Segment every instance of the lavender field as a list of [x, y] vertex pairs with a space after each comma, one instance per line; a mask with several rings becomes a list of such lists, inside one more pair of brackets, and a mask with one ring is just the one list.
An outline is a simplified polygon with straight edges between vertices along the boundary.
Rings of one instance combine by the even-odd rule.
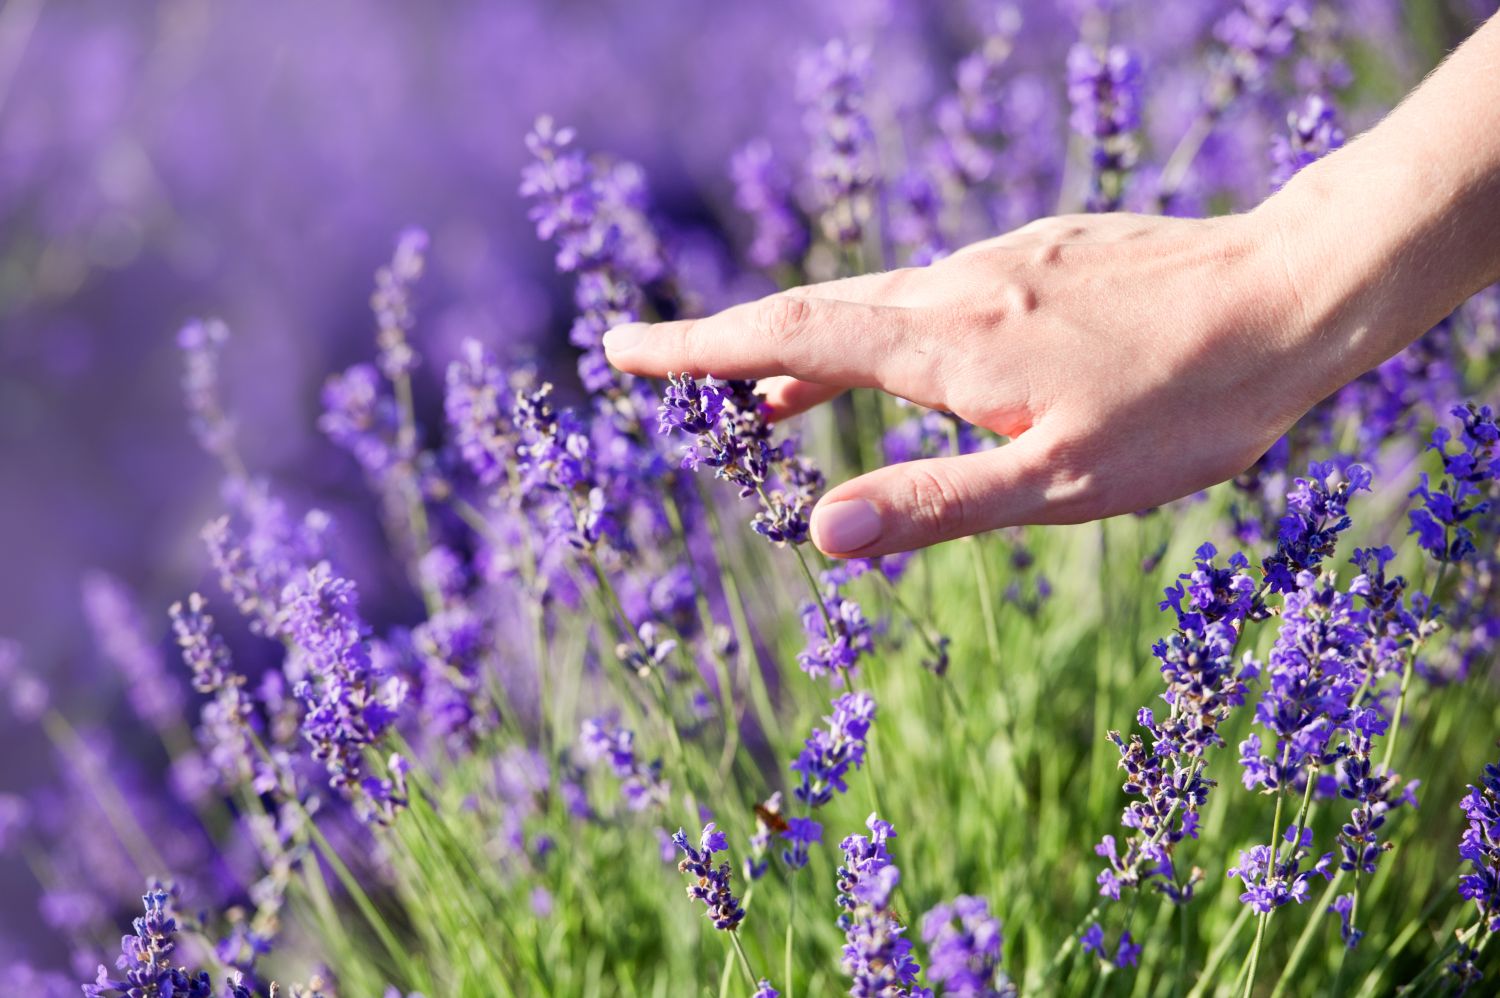
[[1403, 352], [1326, 399], [1235, 480], [1163, 507], [1078, 526], [1010, 528], [909, 554], [836, 561], [809, 542], [809, 513], [827, 487], [881, 465], [1009, 446], [990, 431], [866, 388], [791, 420], [773, 422], [754, 381], [623, 375], [604, 359], [603, 333], [624, 323], [700, 316], [795, 285], [940, 262], [967, 244], [1057, 213], [1127, 212], [1192, 217], [1244, 212], [1373, 123], [1496, 8], [1494, 0], [864, 0], [835, 4], [616, 0], [408, 5], [9, 2], [0, 11], [0, 749], [0, 993], [33, 996], [823, 996], [1491, 994], [1500, 975], [1500, 506], [1500, 286], [1479, 293]]

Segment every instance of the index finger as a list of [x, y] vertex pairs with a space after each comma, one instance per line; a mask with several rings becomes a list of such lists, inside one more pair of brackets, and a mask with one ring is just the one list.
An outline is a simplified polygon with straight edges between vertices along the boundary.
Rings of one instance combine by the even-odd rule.
[[785, 292], [705, 318], [653, 324], [631, 324], [610, 330], [602, 341], [608, 360], [616, 367], [634, 375], [661, 377], [672, 373], [750, 379], [781, 375], [842, 387], [888, 387], [885, 376], [895, 360], [909, 355], [915, 324], [913, 311], [898, 307], [820, 298], [805, 293]]

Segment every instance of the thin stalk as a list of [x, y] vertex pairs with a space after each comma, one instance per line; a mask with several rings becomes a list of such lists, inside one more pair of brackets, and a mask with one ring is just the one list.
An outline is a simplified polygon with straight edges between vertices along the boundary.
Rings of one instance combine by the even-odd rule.
[[113, 783], [101, 777], [85, 743], [65, 717], [53, 707], [43, 715], [42, 724], [50, 740], [85, 782], [115, 834], [137, 868], [137, 873], [143, 877], [155, 876], [170, 877], [174, 872], [156, 849], [150, 837], [137, 821], [128, 803]]
[[1189, 993], [1188, 998], [1202, 998], [1213, 981], [1218, 968], [1234, 944], [1252, 912], [1248, 905], [1241, 905], [1240, 910], [1234, 921], [1211, 951], [1193, 989]]
[[729, 934], [735, 951], [738, 956], [740, 964], [746, 976], [748, 982], [753, 991], [758, 985], [758, 980], [752, 969], [751, 965], [737, 931], [730, 929]]
[[785, 932], [783, 970], [784, 998], [794, 998], [793, 956], [797, 902], [801, 877], [794, 875], [790, 895], [789, 910]]
[[728, 569], [728, 560], [722, 528], [716, 508], [706, 490], [700, 489], [709, 523], [709, 529], [720, 583], [739, 647], [739, 663], [741, 670], [747, 677], [751, 703], [763, 733], [773, 741], [779, 740], [779, 725], [772, 707], [762, 665], [747, 614], [743, 595], [735, 579]]
[[[288, 795], [287, 803], [295, 809], [302, 824], [312, 836], [317, 846], [317, 852], [324, 856], [342, 885], [373, 930], [394, 963], [413, 985], [427, 982], [426, 976], [419, 971], [405, 947], [400, 944], [394, 932], [318, 826], [299, 798], [293, 793]], [[253, 744], [267, 765], [279, 773], [279, 767], [274, 758], [257, 733], [251, 730], [249, 735]], [[318, 857], [314, 854], [311, 865], [316, 867]]]

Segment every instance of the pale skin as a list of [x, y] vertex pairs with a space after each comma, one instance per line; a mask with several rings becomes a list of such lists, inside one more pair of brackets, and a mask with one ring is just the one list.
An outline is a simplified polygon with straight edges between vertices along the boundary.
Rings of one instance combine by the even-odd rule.
[[832, 557], [866, 557], [908, 550], [1005, 526], [1082, 522], [1159, 505], [1226, 480], [1247, 468], [1311, 406], [1405, 347], [1473, 293], [1500, 279], [1500, 16], [1484, 25], [1378, 126], [1306, 169], [1252, 212], [1211, 219], [1180, 219], [1124, 214], [1051, 217], [967, 248], [936, 264], [797, 288], [702, 319], [612, 329], [603, 342], [611, 364], [635, 375], [662, 377], [672, 373], [760, 379], [776, 419], [802, 412], [854, 387], [873, 388], [955, 415], [1013, 439], [1006, 446], [970, 455], [913, 461], [872, 471], [829, 490], [811, 516], [812, 541]]

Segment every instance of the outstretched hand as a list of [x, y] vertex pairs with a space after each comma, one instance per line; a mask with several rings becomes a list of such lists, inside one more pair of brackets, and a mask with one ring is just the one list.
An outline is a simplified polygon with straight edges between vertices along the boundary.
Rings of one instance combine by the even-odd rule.
[[1012, 439], [1006, 446], [964, 456], [913, 461], [876, 470], [835, 487], [819, 503], [810, 521], [813, 540], [828, 555], [874, 557], [1014, 524], [1080, 522], [1157, 505], [1230, 478], [1253, 463], [1297, 417], [1332, 388], [1325, 364], [1303, 362], [1304, 320], [1269, 223], [1252, 214], [1203, 221], [1117, 214], [1053, 218], [967, 248], [927, 268], [906, 269], [797, 288], [702, 319], [616, 328], [603, 341], [610, 362], [629, 373], [659, 377], [672, 373], [760, 379], [775, 419], [803, 411], [854, 387], [874, 388], [956, 416]]

